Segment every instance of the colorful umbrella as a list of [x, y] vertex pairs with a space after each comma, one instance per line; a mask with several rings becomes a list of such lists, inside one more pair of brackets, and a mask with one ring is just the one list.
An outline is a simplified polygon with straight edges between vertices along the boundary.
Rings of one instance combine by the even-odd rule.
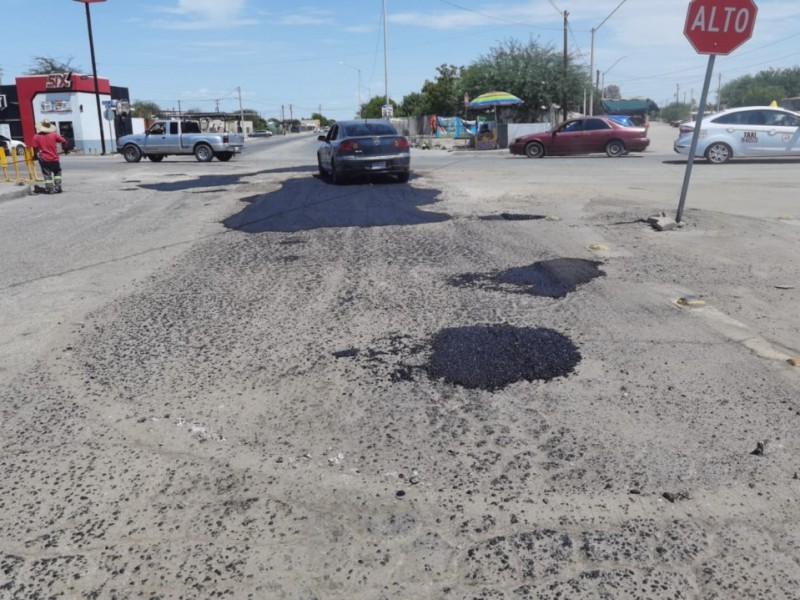
[[492, 91], [483, 94], [470, 101], [468, 105], [471, 108], [487, 108], [499, 106], [506, 106], [519, 104], [523, 103], [523, 100], [509, 93], [501, 91]]

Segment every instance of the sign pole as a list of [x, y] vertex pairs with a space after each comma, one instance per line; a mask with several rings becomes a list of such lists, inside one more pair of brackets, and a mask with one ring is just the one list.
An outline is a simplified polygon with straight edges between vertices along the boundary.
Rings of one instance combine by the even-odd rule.
[[701, 128], [701, 123], [705, 116], [705, 108], [716, 56], [715, 54], [710, 54], [705, 79], [697, 115], [690, 149], [679, 204], [675, 221], [680, 223], [682, 219], [685, 203], [692, 171]]

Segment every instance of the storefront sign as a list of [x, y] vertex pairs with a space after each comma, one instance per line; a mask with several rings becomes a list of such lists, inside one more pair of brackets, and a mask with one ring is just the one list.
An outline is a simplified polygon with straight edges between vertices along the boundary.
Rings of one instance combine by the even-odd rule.
[[57, 73], [48, 75], [45, 85], [46, 89], [71, 89], [71, 81], [72, 73]]

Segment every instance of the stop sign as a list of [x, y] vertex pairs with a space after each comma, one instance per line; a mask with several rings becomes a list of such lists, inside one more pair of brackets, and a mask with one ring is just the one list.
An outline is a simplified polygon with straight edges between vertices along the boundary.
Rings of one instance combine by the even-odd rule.
[[684, 33], [697, 52], [703, 54], [727, 55], [751, 38], [756, 18], [757, 8], [753, 0], [691, 0], [688, 9]]

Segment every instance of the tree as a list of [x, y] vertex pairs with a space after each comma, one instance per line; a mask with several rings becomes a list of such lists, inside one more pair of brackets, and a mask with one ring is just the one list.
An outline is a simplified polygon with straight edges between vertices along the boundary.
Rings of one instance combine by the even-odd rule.
[[162, 110], [160, 106], [154, 102], [150, 101], [135, 101], [131, 106], [131, 116], [139, 118], [157, 118], [161, 116]]
[[254, 109], [247, 108], [243, 108], [242, 113], [244, 120], [252, 122], [254, 130], [261, 130], [267, 128], [267, 121]]
[[525, 104], [499, 109], [502, 118], [514, 117], [520, 120], [535, 121], [553, 105], [562, 105], [565, 98], [567, 107], [575, 108], [582, 107], [584, 92], [591, 83], [585, 69], [569, 60], [565, 71], [562, 53], [551, 46], [542, 46], [533, 39], [526, 44], [512, 39], [501, 44], [463, 70], [461, 74], [462, 89], [473, 98], [488, 91], [501, 90], [515, 95], [523, 100]]
[[690, 118], [692, 110], [692, 105], [687, 103], [682, 103], [674, 102], [662, 108], [661, 115], [662, 120], [668, 123], [673, 123], [683, 121]]
[[66, 60], [66, 62], [62, 62], [55, 58], [47, 56], [35, 56], [34, 61], [35, 65], [27, 71], [27, 75], [40, 75], [56, 73], [63, 73], [80, 72], [83, 70], [80, 67], [71, 65], [73, 59], [70, 55]]
[[332, 121], [321, 114], [322, 113], [315, 112], [311, 114], [311, 119], [315, 119], [319, 121], [321, 127], [331, 126]]
[[464, 109], [461, 100], [463, 94], [461, 83], [461, 73], [464, 68], [443, 64], [437, 67], [438, 75], [434, 81], [426, 80], [422, 86], [421, 95], [423, 101], [420, 106], [425, 109], [425, 113], [449, 116], [460, 113]]
[[752, 105], [768, 104], [774, 100], [800, 95], [800, 66], [786, 69], [770, 69], [760, 72], [755, 75], [746, 75], [729, 82], [721, 87], [719, 102], [729, 108]]
[[413, 92], [404, 96], [399, 108], [399, 116], [423, 116], [432, 113], [428, 109], [427, 101], [425, 96], [418, 92]]
[[[360, 113], [362, 118], [382, 118], [382, 107], [385, 103], [385, 96], [381, 95], [382, 96], [375, 96], [366, 103], [362, 104]], [[399, 114], [399, 108], [397, 103], [390, 98], [389, 102], [392, 106], [395, 114]]]

